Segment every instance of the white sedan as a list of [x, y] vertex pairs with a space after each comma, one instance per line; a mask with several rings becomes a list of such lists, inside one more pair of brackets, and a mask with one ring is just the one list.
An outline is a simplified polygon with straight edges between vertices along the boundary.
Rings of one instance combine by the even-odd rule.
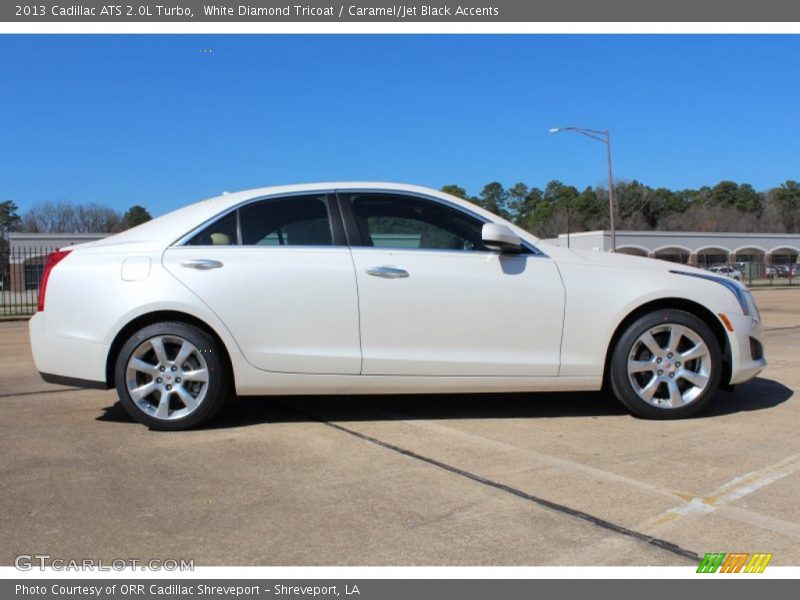
[[717, 266], [713, 266], [709, 268], [709, 272], [719, 275], [723, 275], [736, 280], [741, 281], [742, 277], [742, 272], [739, 270], [729, 266], [725, 265], [719, 265]]
[[62, 249], [49, 256], [41, 283], [38, 311], [29, 324], [36, 367], [47, 382], [106, 389], [115, 387], [124, 406], [135, 419], [155, 429], [179, 430], [206, 422], [231, 395], [426, 393], [586, 390], [609, 389], [635, 415], [652, 418], [681, 418], [702, 409], [719, 389], [750, 380], [765, 367], [759, 312], [749, 291], [737, 281], [678, 264], [623, 255], [554, 247], [471, 203], [431, 189], [407, 185], [375, 183], [334, 183], [267, 188], [222, 195], [178, 210], [111, 238]]

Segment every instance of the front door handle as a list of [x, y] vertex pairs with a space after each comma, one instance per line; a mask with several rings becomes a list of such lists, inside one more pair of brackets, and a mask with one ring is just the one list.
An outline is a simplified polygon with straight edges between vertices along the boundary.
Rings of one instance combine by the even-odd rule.
[[394, 267], [384, 266], [378, 267], [370, 267], [366, 269], [368, 275], [389, 279], [409, 278], [409, 274], [406, 270]]
[[179, 264], [183, 267], [201, 270], [209, 270], [223, 267], [223, 263], [220, 261], [209, 259], [192, 259], [183, 261]]

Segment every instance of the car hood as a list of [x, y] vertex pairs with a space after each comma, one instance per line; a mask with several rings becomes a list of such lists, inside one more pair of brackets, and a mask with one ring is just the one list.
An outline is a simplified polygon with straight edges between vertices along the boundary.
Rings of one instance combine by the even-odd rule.
[[587, 263], [602, 268], [612, 268], [667, 272], [677, 270], [685, 272], [708, 275], [707, 271], [687, 265], [654, 258], [647, 258], [628, 254], [566, 248], [539, 243], [538, 248], [559, 262], [567, 262], [583, 264]]

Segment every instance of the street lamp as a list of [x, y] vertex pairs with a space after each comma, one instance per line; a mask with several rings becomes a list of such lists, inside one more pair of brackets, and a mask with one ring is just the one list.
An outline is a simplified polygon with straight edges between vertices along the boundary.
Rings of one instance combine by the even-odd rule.
[[607, 151], [607, 163], [608, 179], [609, 201], [610, 224], [611, 234], [611, 252], [616, 252], [615, 202], [613, 186], [610, 137], [610, 130], [601, 131], [571, 126], [570, 127], [554, 128], [549, 129], [549, 132], [554, 134], [566, 131], [572, 131], [586, 136], [605, 144]]

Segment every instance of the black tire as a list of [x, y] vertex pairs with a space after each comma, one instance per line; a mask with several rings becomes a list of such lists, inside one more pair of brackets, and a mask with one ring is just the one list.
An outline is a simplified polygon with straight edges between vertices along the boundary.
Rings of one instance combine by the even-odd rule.
[[[121, 348], [115, 364], [114, 379], [116, 388], [123, 407], [135, 420], [155, 430], [174, 431], [194, 428], [208, 421], [220, 409], [232, 392], [232, 379], [222, 354], [222, 349], [212, 336], [197, 327], [181, 322], [161, 322], [144, 327], [132, 335]], [[153, 373], [135, 370], [129, 374], [128, 365], [134, 353], [141, 354], [145, 364], [154, 363]], [[153, 384], [156, 391], [136, 402], [129, 391], [129, 383], [135, 388]], [[149, 342], [152, 349], [148, 349], [147, 341], [161, 339], [166, 351], [165, 357], [171, 359], [163, 365], [156, 356], [155, 347]], [[178, 367], [173, 359], [178, 359], [182, 341], [190, 342], [195, 351]], [[162, 392], [167, 396], [167, 419], [157, 415]], [[196, 376], [205, 369], [207, 381], [188, 381], [190, 376]], [[192, 406], [181, 399], [188, 398], [192, 400]], [[175, 377], [185, 373], [185, 381]], [[168, 382], [172, 391], [165, 391]]]
[[[701, 411], [713, 398], [718, 390], [722, 372], [722, 355], [719, 342], [708, 325], [693, 314], [678, 309], [661, 309], [642, 316], [628, 326], [618, 340], [613, 350], [608, 373], [612, 391], [619, 401], [634, 415], [650, 419], [674, 419], [687, 417]], [[658, 372], [629, 375], [627, 362], [633, 350], [644, 354], [635, 358], [644, 362], [657, 360], [657, 355], [649, 352], [639, 338], [647, 332], [673, 325], [682, 326], [700, 338], [707, 348], [707, 355], [693, 363], [687, 361], [687, 365], [699, 365], [701, 360], [709, 362], [703, 363], [708, 381], [702, 389], [679, 377], [674, 380], [674, 385], [683, 386], [687, 394], [696, 393], [695, 397], [685, 404], [676, 408], [667, 406], [667, 398], [673, 382], [658, 383], [655, 379]], [[656, 394], [662, 397], [663, 406], [657, 406], [642, 398], [634, 387], [632, 377], [640, 386], [642, 392], [648, 381], [653, 381], [656, 386]], [[665, 353], [661, 366], [668, 366], [665, 377], [669, 375], [669, 369], [674, 370], [676, 375], [681, 375], [673, 358], [667, 358]], [[688, 337], [681, 340], [685, 344], [690, 341]]]

